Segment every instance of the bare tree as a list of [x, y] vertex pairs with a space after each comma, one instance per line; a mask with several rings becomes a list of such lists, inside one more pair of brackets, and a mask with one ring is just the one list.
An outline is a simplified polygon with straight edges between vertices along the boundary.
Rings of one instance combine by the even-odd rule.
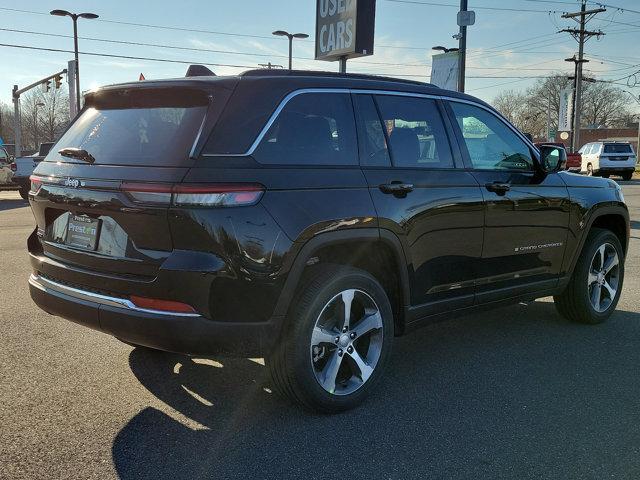
[[25, 148], [34, 150], [38, 149], [40, 143], [48, 141], [55, 141], [59, 135], [68, 123], [69, 116], [68, 95], [61, 89], [51, 89], [48, 93], [35, 89], [30, 91], [21, 97], [21, 116], [22, 140]]
[[[522, 131], [541, 137], [546, 136], [547, 111], [550, 110], [551, 129], [557, 129], [560, 91], [565, 88], [571, 86], [571, 81], [565, 76], [561, 74], [556, 74], [538, 81], [523, 93], [511, 91], [502, 92], [493, 99], [493, 105]], [[630, 114], [622, 90], [606, 83], [585, 83], [583, 91], [582, 114], [582, 127], [595, 126], [609, 127], [618, 124], [620, 119], [625, 118]]]
[[613, 121], [629, 114], [628, 103], [628, 98], [624, 91], [607, 83], [599, 82], [591, 85], [584, 92], [583, 101], [582, 122], [583, 126], [595, 128], [612, 126]]

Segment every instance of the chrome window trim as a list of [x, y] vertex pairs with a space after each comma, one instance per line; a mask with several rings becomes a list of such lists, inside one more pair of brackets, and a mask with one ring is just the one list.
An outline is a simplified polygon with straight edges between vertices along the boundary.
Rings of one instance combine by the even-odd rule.
[[201, 315], [197, 313], [169, 312], [138, 307], [129, 300], [124, 298], [113, 297], [79, 289], [65, 285], [59, 283], [31, 273], [29, 280], [29, 284], [47, 293], [56, 293], [66, 295], [81, 300], [89, 301], [97, 304], [128, 309], [134, 311], [159, 315], [178, 317], [200, 317]]
[[442, 96], [427, 94], [422, 94], [410, 92], [403, 92], [387, 90], [356, 89], [344, 88], [306, 88], [293, 91], [286, 95], [272, 114], [250, 147], [245, 153], [216, 154], [203, 154], [204, 157], [241, 157], [253, 155], [253, 154], [266, 134], [289, 101], [299, 95], [314, 93], [366, 94], [390, 95], [438, 99]]
[[457, 98], [448, 96], [446, 93], [438, 95], [390, 90], [385, 90], [350, 88], [306, 88], [292, 91], [284, 97], [270, 117], [248, 150], [244, 153], [218, 154], [203, 154], [204, 157], [239, 157], [250, 156], [254, 153], [266, 134], [289, 101], [299, 95], [314, 93], [362, 94], [400, 96], [406, 97], [423, 98], [456, 102], [469, 104], [480, 108], [494, 115], [516, 134], [533, 152], [534, 161], [540, 160], [535, 156], [536, 148], [530, 141], [501, 115], [496, 111], [479, 103], [470, 100]]

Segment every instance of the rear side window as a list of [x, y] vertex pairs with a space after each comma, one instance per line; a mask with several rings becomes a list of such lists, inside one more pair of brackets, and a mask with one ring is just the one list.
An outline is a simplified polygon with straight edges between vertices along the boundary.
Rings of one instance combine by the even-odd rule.
[[378, 95], [376, 99], [387, 134], [394, 166], [418, 168], [453, 168], [453, 161], [447, 135], [436, 102], [430, 99], [387, 95]]
[[632, 153], [631, 145], [627, 144], [605, 144], [603, 153], [614, 154], [627, 154]]
[[96, 164], [136, 166], [181, 166], [186, 162], [203, 121], [206, 111], [207, 100], [188, 93], [173, 92], [165, 96], [160, 92], [154, 95], [147, 92], [138, 92], [131, 90], [125, 93], [107, 94], [99, 99], [89, 100], [88, 107], [59, 140], [55, 147], [45, 159], [49, 162], [81, 163], [81, 161], [61, 156], [57, 151], [67, 147], [83, 149], [93, 156]]
[[295, 96], [285, 106], [269, 129], [254, 153], [255, 160], [264, 164], [327, 165], [357, 165], [357, 145], [355, 124], [350, 94], [318, 93], [309, 93]]

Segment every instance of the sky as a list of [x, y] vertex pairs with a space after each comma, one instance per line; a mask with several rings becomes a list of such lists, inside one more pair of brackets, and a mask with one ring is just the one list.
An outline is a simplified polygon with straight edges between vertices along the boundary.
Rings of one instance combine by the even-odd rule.
[[[50, 0], [0, 0], [0, 101], [10, 103], [12, 85], [24, 86], [63, 69], [74, 54], [7, 47], [13, 45], [73, 51], [71, 18], [48, 15], [52, 9], [97, 13], [99, 20], [78, 20], [80, 52], [115, 55], [111, 57], [80, 54], [81, 89], [85, 90], [108, 84], [137, 80], [141, 72], [148, 79], [182, 77], [190, 63], [217, 64], [209, 66], [216, 74], [233, 74], [269, 62], [287, 66], [287, 40], [270, 34], [277, 29], [310, 34], [310, 40], [294, 40], [294, 68], [337, 71], [337, 62], [314, 61], [315, 0], [183, 0], [179, 2], [136, 0]], [[577, 52], [577, 43], [568, 33], [557, 33], [559, 29], [576, 26], [575, 21], [560, 18], [563, 12], [579, 10], [579, 0], [469, 0], [469, 9], [476, 11], [476, 24], [468, 28], [467, 92], [490, 102], [501, 90], [523, 90], [535, 83], [535, 78], [557, 72], [573, 73], [573, 65], [563, 60]], [[377, 0], [374, 55], [348, 61], [347, 71], [390, 75], [425, 81], [429, 81], [432, 45], [458, 46], [452, 35], [457, 34], [456, 15], [460, 3], [456, 0]], [[588, 40], [585, 50], [585, 73], [598, 79], [615, 81], [638, 97], [640, 87], [640, 0], [602, 0], [608, 8], [588, 24], [588, 29], [604, 31], [606, 35]], [[588, 2], [588, 8], [597, 8], [599, 2]], [[630, 97], [630, 103], [638, 113], [640, 109]], [[146, 59], [125, 59], [117, 56], [142, 57]], [[152, 59], [178, 61], [186, 63], [160, 62]]]

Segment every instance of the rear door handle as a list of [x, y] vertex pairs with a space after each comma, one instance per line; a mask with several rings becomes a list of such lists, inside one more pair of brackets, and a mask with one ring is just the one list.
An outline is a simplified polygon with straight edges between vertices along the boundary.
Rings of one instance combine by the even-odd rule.
[[413, 184], [398, 182], [392, 182], [387, 184], [382, 184], [378, 187], [383, 193], [388, 194], [401, 195], [405, 195], [410, 192], [415, 188]]
[[510, 185], [506, 183], [494, 182], [492, 183], [487, 183], [486, 182], [485, 187], [488, 191], [496, 193], [498, 195], [503, 196], [506, 192], [510, 190]]

